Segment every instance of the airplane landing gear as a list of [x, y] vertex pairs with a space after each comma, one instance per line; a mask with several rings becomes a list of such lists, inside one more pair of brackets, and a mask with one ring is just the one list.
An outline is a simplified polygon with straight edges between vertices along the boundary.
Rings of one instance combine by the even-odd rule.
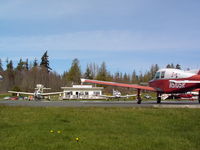
[[142, 100], [137, 98], [137, 104], [141, 104]]
[[198, 100], [200, 104], [200, 90], [198, 94]]
[[137, 92], [137, 104], [141, 104], [142, 100], [140, 94], [140, 89], [138, 89]]
[[160, 104], [161, 102], [161, 94], [159, 93], [157, 93], [157, 104]]
[[161, 102], [161, 97], [157, 97], [157, 104], [160, 104]]

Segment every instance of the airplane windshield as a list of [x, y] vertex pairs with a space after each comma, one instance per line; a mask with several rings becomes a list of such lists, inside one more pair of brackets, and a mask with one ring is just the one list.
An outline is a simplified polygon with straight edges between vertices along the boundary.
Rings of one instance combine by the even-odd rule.
[[155, 75], [155, 79], [159, 79], [160, 77], [160, 72], [157, 72]]
[[162, 79], [165, 78], [165, 71], [161, 72], [161, 77]]

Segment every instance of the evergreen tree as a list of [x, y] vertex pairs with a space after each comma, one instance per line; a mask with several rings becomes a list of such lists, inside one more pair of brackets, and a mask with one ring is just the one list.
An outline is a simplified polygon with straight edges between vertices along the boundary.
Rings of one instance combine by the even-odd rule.
[[79, 61], [78, 59], [74, 59], [72, 63], [71, 67], [67, 75], [68, 81], [69, 81], [73, 84], [79, 84], [82, 82], [80, 81], [81, 75], [81, 70], [80, 66]]
[[147, 75], [148, 77], [147, 76], [148, 80], [154, 79], [153, 78], [158, 70], [159, 70], [159, 68], [158, 64], [154, 64], [156, 65], [152, 65], [150, 69], [150, 72], [147, 72]]
[[47, 51], [46, 51], [41, 58], [40, 68], [41, 66], [41, 68], [47, 70], [45, 71], [50, 72], [50, 70], [52, 70], [49, 65], [49, 57], [47, 53]]
[[29, 63], [27, 58], [25, 64], [25, 69], [28, 70], [29, 70]]
[[144, 82], [144, 77], [142, 72], [140, 70], [139, 78], [138, 76], [139, 83], [142, 82]]
[[114, 76], [114, 81], [119, 82], [121, 81], [120, 76], [120, 72], [116, 72]]
[[92, 74], [92, 72], [88, 64], [86, 70], [86, 71], [84, 75], [84, 78], [89, 79], [93, 79], [94, 78]]
[[130, 77], [126, 72], [123, 77], [123, 81], [126, 83], [129, 83], [130, 81]]
[[15, 80], [15, 74], [13, 68], [14, 70], [13, 65], [13, 64], [12, 60], [9, 61], [8, 59], [6, 60], [7, 64], [6, 66], [7, 68], [5, 72], [5, 83], [4, 81], [5, 84], [4, 85], [6, 89], [7, 90], [9, 89], [7, 88], [12, 88], [14, 86]]
[[3, 70], [2, 60], [0, 58], [0, 72], [4, 71]]
[[173, 63], [171, 63], [171, 68], [175, 68]]
[[6, 66], [8, 69], [7, 65], [8, 66], [9, 61], [8, 57], [5, 62], [6, 62]]
[[99, 66], [95, 63], [91, 63], [88, 65], [90, 70], [92, 74], [93, 79], [96, 78], [97, 75], [99, 70]]
[[175, 68], [178, 69], [182, 70], [181, 69], [181, 68], [180, 64], [177, 64]]
[[106, 64], [107, 63], [103, 62], [100, 67], [99, 70], [99, 71], [96, 78], [98, 79], [96, 80], [101, 80], [106, 81], [108, 76], [108, 73], [106, 68]]
[[169, 64], [167, 64], [166, 68], [171, 68], [171, 65]]
[[132, 74], [132, 83], [138, 83], [138, 77], [135, 70], [134, 70]]
[[16, 70], [21, 71], [24, 69], [24, 63], [20, 57], [20, 60], [16, 68]]
[[13, 63], [11, 59], [8, 63], [7, 61], [7, 70], [13, 70]]
[[33, 67], [37, 67], [38, 66], [37, 59], [35, 58], [33, 63]]
[[154, 66], [155, 70], [155, 72], [159, 70], [160, 66], [159, 68], [158, 64], [155, 64], [155, 68]]
[[173, 63], [169, 64], [165, 67], [168, 68], [175, 68]]

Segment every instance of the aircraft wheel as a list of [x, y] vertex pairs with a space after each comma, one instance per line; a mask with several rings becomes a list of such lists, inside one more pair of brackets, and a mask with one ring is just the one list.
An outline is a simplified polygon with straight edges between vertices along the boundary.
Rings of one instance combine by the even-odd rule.
[[137, 104], [141, 104], [142, 99], [141, 101], [141, 99], [137, 99]]
[[161, 102], [161, 97], [158, 97], [157, 99], [157, 103], [160, 104]]

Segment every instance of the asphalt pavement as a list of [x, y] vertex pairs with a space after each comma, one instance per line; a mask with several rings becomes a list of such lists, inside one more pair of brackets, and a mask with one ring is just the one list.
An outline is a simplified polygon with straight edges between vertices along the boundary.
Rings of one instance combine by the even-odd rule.
[[10, 100], [0, 100], [0, 105], [13, 106], [19, 106], [38, 107], [134, 107], [138, 108], [142, 107], [159, 108], [200, 108], [200, 103], [199, 105], [198, 101], [162, 101], [161, 104], [157, 104], [156, 101], [143, 101], [142, 104], [136, 104], [138, 103], [134, 100], [135, 101], [65, 101], [43, 101], [45, 100], [39, 101], [35, 101], [17, 100], [16, 101]]

